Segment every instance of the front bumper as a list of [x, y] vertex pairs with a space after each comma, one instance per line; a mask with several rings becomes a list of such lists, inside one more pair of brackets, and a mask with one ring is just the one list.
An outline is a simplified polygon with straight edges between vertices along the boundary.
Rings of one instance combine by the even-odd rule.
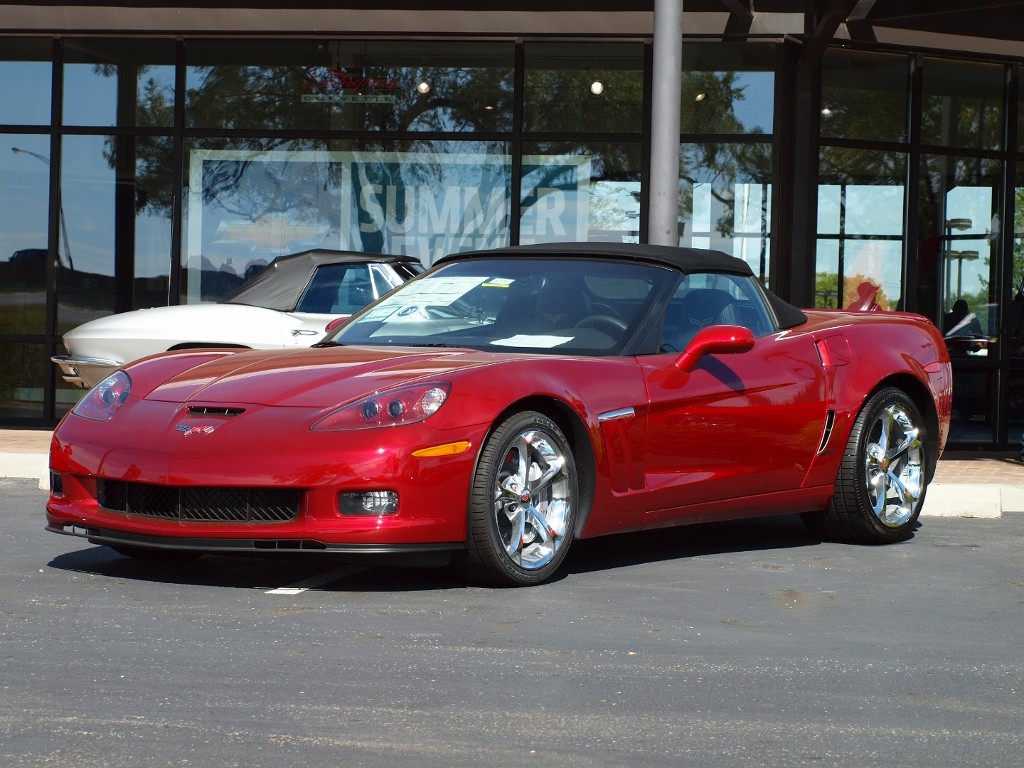
[[464, 542], [417, 544], [340, 544], [301, 538], [216, 538], [169, 536], [153, 536], [66, 522], [51, 523], [45, 529], [55, 533], [83, 538], [94, 544], [126, 549], [149, 550], [156, 552], [194, 552], [225, 555], [273, 555], [292, 556], [329, 555], [334, 559], [357, 563], [419, 565], [443, 565], [450, 561], [453, 552], [464, 548]]
[[[48, 529], [103, 543], [119, 542], [125, 546], [205, 551], [292, 552], [332, 552], [355, 555], [447, 550], [462, 547], [466, 537], [467, 504], [476, 451], [485, 434], [485, 424], [452, 433], [422, 425], [347, 433], [317, 433], [295, 425], [315, 421], [313, 414], [291, 409], [250, 409], [267, 417], [195, 416], [187, 420], [195, 428], [187, 434], [176, 430], [178, 407], [156, 403], [135, 417], [99, 425], [70, 415], [56, 431], [50, 454], [51, 493], [46, 505]], [[378, 492], [397, 493], [397, 512], [377, 515], [347, 513], [341, 496]], [[454, 440], [465, 440], [472, 448], [458, 455], [415, 456], [416, 450]], [[166, 433], [151, 429], [145, 442], [132, 437], [135, 423], [153, 424], [166, 421]]]

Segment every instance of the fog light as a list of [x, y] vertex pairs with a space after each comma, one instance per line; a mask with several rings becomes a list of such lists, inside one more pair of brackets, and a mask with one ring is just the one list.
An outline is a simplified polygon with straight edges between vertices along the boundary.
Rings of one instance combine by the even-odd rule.
[[389, 515], [397, 513], [398, 501], [398, 493], [391, 491], [368, 491], [366, 492], [348, 492], [339, 494], [339, 513], [346, 515], [377, 516]]
[[51, 494], [56, 497], [64, 497], [63, 484], [63, 478], [61, 474], [50, 470], [49, 476], [50, 478], [50, 486]]

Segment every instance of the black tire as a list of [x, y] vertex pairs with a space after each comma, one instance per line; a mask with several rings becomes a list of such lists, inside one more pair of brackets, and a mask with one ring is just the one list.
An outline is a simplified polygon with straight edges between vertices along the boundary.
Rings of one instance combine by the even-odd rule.
[[474, 581], [503, 586], [527, 586], [541, 583], [554, 575], [566, 557], [573, 538], [578, 509], [578, 477], [570, 445], [561, 430], [552, 420], [537, 412], [527, 411], [510, 417], [496, 428], [483, 447], [471, 490], [468, 518], [467, 547], [459, 562], [463, 574]]
[[888, 387], [871, 397], [858, 416], [850, 435], [835, 485], [835, 492], [829, 507], [823, 511], [803, 514], [802, 519], [809, 529], [823, 539], [851, 543], [883, 544], [905, 540], [913, 533], [925, 498], [928, 456], [923, 440], [923, 420], [916, 406], [903, 391]]

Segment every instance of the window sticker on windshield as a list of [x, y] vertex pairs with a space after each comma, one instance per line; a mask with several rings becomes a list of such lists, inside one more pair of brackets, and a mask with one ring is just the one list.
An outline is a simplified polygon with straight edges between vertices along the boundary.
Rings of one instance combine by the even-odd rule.
[[491, 345], [511, 347], [540, 348], [553, 348], [573, 340], [574, 337], [548, 335], [516, 334], [514, 336], [502, 339], [496, 339], [491, 342]]
[[408, 283], [393, 295], [384, 299], [360, 319], [360, 322], [380, 322], [393, 315], [398, 310], [409, 307], [434, 306], [442, 307], [450, 305], [479, 285], [487, 278], [475, 277], [450, 277], [443, 280], [437, 279]]
[[509, 288], [516, 280], [508, 278], [491, 278], [481, 284], [484, 287]]

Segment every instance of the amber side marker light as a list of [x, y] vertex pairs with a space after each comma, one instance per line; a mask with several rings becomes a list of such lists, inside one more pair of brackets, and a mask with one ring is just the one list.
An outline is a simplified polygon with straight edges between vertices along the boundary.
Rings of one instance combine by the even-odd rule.
[[420, 449], [413, 451], [412, 455], [417, 458], [428, 457], [434, 457], [461, 454], [468, 450], [470, 446], [470, 441], [459, 441]]

